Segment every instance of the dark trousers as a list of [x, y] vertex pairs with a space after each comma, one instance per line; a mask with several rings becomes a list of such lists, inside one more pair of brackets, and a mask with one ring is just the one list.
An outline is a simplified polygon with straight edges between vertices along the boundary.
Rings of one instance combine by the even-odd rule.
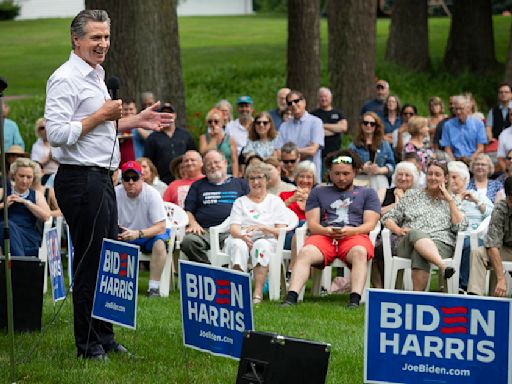
[[[74, 257], [73, 268], [74, 274], [73, 297], [74, 321], [74, 333], [78, 356], [91, 356], [104, 353], [114, 342], [114, 336], [112, 324], [91, 318], [91, 314], [103, 237], [117, 240], [118, 226], [118, 221], [116, 201], [110, 174], [92, 168], [61, 165], [56, 176], [54, 185], [58, 203], [69, 226], [74, 248]], [[96, 225], [92, 224], [97, 214]]]

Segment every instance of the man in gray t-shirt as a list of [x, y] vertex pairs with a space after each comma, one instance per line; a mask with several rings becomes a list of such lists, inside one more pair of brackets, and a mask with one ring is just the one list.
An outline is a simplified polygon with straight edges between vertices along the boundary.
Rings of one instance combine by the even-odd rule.
[[368, 236], [369, 232], [374, 229], [380, 217], [380, 202], [376, 193], [373, 189], [357, 187], [353, 185], [353, 181], [362, 162], [355, 153], [349, 150], [341, 150], [327, 156], [326, 161], [332, 186], [321, 186], [313, 189], [308, 198], [306, 205], [306, 216], [308, 228], [311, 235], [306, 241], [298, 257], [293, 269], [288, 293], [283, 305], [292, 305], [297, 303], [298, 294], [302, 289], [307, 281], [311, 266], [322, 267], [330, 265], [337, 257], [352, 268], [351, 289], [349, 307], [354, 308], [359, 306], [367, 275], [367, 262], [374, 257], [374, 248]]

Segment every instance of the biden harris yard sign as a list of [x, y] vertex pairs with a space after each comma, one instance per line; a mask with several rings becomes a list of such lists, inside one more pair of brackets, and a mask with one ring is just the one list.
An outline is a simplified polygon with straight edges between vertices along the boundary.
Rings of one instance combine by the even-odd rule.
[[103, 243], [98, 271], [94, 301], [93, 306], [92, 317], [106, 321], [129, 328], [136, 329], [137, 290], [138, 284], [138, 263], [139, 247], [135, 245], [108, 239], [103, 239]]
[[253, 330], [253, 321], [250, 278], [248, 274], [223, 268], [180, 260], [179, 265], [183, 336], [185, 346], [223, 356], [239, 359], [241, 353], [244, 330]]
[[62, 264], [60, 250], [60, 243], [58, 239], [58, 235], [57, 228], [54, 227], [49, 230], [46, 235], [46, 247], [48, 258], [48, 263], [51, 282], [52, 290], [52, 297], [54, 302], [62, 300], [66, 297], [66, 291], [64, 283], [63, 267]]
[[407, 292], [369, 289], [365, 321], [365, 383], [475, 383], [512, 384], [512, 355], [511, 311], [512, 304], [510, 300], [484, 297], [416, 292]]

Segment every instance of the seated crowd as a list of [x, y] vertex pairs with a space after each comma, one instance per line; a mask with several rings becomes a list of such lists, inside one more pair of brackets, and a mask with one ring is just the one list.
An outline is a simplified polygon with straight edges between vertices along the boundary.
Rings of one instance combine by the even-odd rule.
[[[264, 297], [269, 261], [275, 255], [279, 229], [288, 225], [288, 209], [297, 215], [299, 226], [307, 225], [303, 248], [298, 249], [295, 230], [288, 231], [284, 247], [291, 252], [291, 260], [285, 272], [289, 283], [284, 305], [296, 304], [300, 293], [309, 278], [311, 267], [323, 268], [339, 257], [351, 270], [350, 308], [359, 306], [369, 272], [374, 287], [384, 287], [384, 268], [383, 245], [379, 236], [373, 245], [368, 235], [379, 222], [391, 232], [392, 254], [411, 260], [413, 290], [427, 290], [431, 265], [438, 267], [441, 279], [449, 279], [458, 271], [460, 293], [485, 294], [486, 268], [493, 267], [496, 276], [491, 293], [500, 296], [507, 294], [506, 274], [501, 261], [512, 260], [512, 239], [508, 224], [512, 202], [512, 91], [507, 83], [498, 86], [498, 103], [485, 118], [478, 110], [471, 94], [450, 96], [449, 115], [445, 114], [443, 100], [433, 96], [428, 103], [429, 117], [418, 116], [416, 105], [401, 104], [397, 95], [392, 95], [386, 80], [376, 82], [376, 97], [364, 104], [358, 124], [349, 140], [345, 137], [348, 127], [342, 111], [333, 108], [331, 90], [322, 87], [318, 93], [317, 108], [308, 113], [305, 97], [300, 91], [283, 88], [277, 92], [277, 109], [255, 113], [251, 96], [240, 96], [236, 102], [236, 117], [232, 115], [232, 105], [224, 99], [207, 112], [197, 146], [189, 132], [173, 123], [154, 133], [139, 128], [120, 137], [121, 167], [113, 176], [119, 212], [120, 240], [136, 243], [152, 254], [148, 295], [157, 296], [169, 236], [163, 202], [175, 203], [187, 212], [189, 223], [181, 240], [181, 251], [190, 261], [211, 263], [209, 230], [229, 220], [228, 231], [220, 234], [220, 241], [230, 259], [230, 266], [241, 271], [252, 271], [255, 280], [254, 303], [260, 303]], [[36, 122], [37, 141], [33, 146], [30, 161], [18, 143], [5, 150], [11, 157], [11, 178], [14, 184], [8, 186], [9, 221], [20, 228], [61, 215], [51, 184], [58, 165], [52, 158], [42, 118]], [[35, 225], [30, 231], [20, 230], [19, 254], [32, 254], [40, 244], [40, 233], [34, 232]], [[442, 260], [453, 256], [457, 232], [463, 231], [465, 238], [459, 271]], [[477, 249], [471, 249], [469, 234], [490, 216], [488, 234], [480, 237]], [[123, 101], [124, 114], [137, 113], [135, 100]], [[163, 103], [161, 110], [177, 116], [172, 103]], [[143, 96], [155, 100], [149, 92]], [[370, 271], [367, 262], [374, 259]]]

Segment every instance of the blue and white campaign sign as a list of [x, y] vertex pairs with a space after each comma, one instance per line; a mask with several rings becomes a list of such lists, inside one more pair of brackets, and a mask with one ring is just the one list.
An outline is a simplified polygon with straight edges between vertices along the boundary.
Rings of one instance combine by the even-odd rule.
[[179, 260], [181, 303], [184, 345], [189, 347], [217, 355], [240, 359], [244, 331], [253, 329], [254, 324], [253, 319], [250, 276], [246, 273], [208, 265]]
[[459, 384], [472, 383], [512, 384], [512, 340], [511, 323], [512, 301], [505, 299], [460, 295], [439, 294], [422, 292], [410, 292], [369, 289], [366, 309], [365, 328], [365, 360], [364, 383], [455, 383]]
[[45, 242], [46, 240], [46, 246], [48, 258], [48, 264], [52, 289], [52, 297], [54, 302], [56, 302], [64, 299], [66, 295], [66, 291], [64, 281], [64, 275], [60, 251], [60, 244], [58, 238], [57, 228], [53, 227], [47, 232]]
[[129, 328], [136, 329], [137, 292], [138, 286], [138, 265], [139, 247], [135, 245], [108, 239], [103, 239], [103, 243], [97, 279], [92, 313], [92, 317], [106, 321]]

